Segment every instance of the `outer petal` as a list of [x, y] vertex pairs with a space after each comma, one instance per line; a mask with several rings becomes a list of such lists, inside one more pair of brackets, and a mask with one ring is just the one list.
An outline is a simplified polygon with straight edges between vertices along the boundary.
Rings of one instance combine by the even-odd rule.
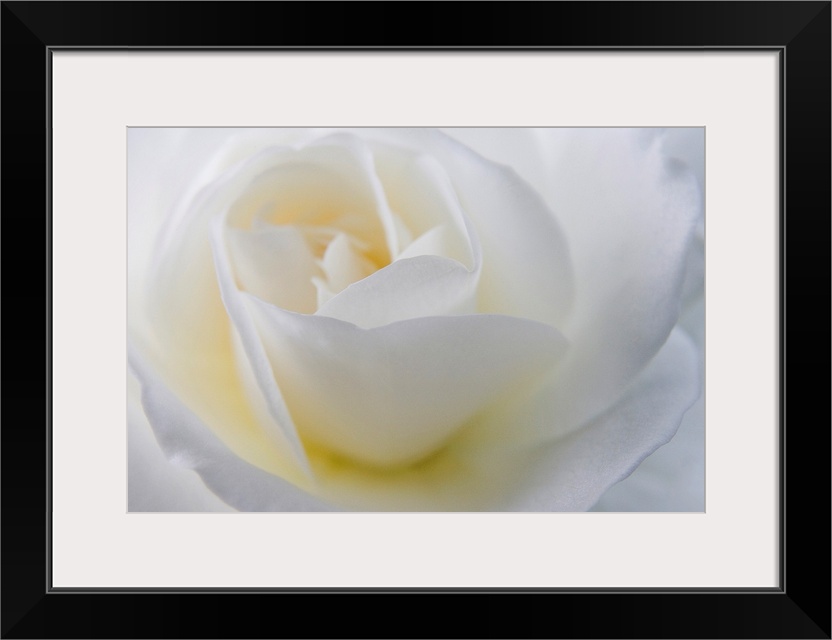
[[526, 485], [509, 507], [514, 511], [581, 511], [589, 509], [608, 488], [631, 473], [644, 458], [673, 437], [685, 412], [697, 398], [700, 390], [697, 348], [682, 331], [674, 331], [667, 343], [619, 402], [605, 413], [581, 429], [539, 450], [530, 462], [531, 473]]
[[138, 381], [130, 374], [128, 385], [128, 512], [216, 512], [233, 511], [230, 507], [219, 499], [192, 470], [172, 464], [164, 454], [143, 411], [140, 398], [141, 392]]
[[[602, 511], [683, 511], [700, 512], [705, 510], [705, 448], [704, 395], [686, 412], [677, 434], [670, 443], [661, 447], [651, 455], [628, 477], [608, 490], [592, 510]], [[683, 312], [679, 322], [698, 346], [700, 361], [704, 360], [705, 330], [704, 303], [704, 211], [702, 211], [688, 256], [683, 298]], [[667, 130], [663, 139], [664, 148], [669, 155], [683, 161], [696, 176], [700, 186], [700, 190], [704, 190], [704, 128], [676, 128]], [[704, 393], [704, 362], [701, 362], [700, 383]]]
[[679, 318], [689, 245], [699, 211], [699, 189], [690, 174], [666, 163], [658, 149], [652, 148], [640, 154], [633, 139], [592, 151], [570, 148], [571, 165], [558, 167], [565, 181], [579, 179], [568, 171], [584, 163], [578, 175], [585, 175], [599, 161], [606, 165], [599, 172], [606, 177], [579, 189], [564, 186], [559, 197], [572, 212], [566, 224], [575, 255], [574, 265], [580, 287], [573, 315], [564, 330], [574, 346], [558, 374], [552, 401], [560, 427], [573, 430], [617, 400], [630, 382], [660, 348]]
[[704, 398], [702, 395], [685, 414], [677, 433], [669, 443], [661, 447], [646, 459], [631, 475], [609, 489], [591, 510], [597, 511], [618, 512], [701, 512], [705, 510], [704, 409]]
[[[683, 511], [700, 512], [705, 510], [705, 434], [704, 395], [700, 395], [699, 399], [686, 413], [676, 436], [650, 456], [628, 477], [607, 491], [593, 509], [600, 511], [640, 511], [645, 512], [668, 511]], [[704, 300], [701, 296], [696, 302], [689, 304], [679, 324], [686, 329], [696, 345], [700, 362], [700, 388], [704, 391]]]
[[[332, 511], [332, 507], [313, 497], [282, 479], [244, 461], [224, 445], [177, 397], [135, 350], [129, 350], [130, 367], [142, 385], [142, 404], [160, 447], [169, 461], [178, 467], [196, 471], [210, 490], [229, 505], [240, 511]], [[172, 505], [177, 510], [195, 510], [206, 504], [202, 497], [196, 496], [193, 485], [183, 490], [180, 482], [175, 485], [178, 499], [171, 505], [167, 500], [156, 498], [151, 502], [144, 500], [137, 505], [137, 510], [169, 510]]]
[[552, 382], [550, 401], [553, 428], [561, 434], [574, 430], [615, 402], [638, 373], [661, 347], [679, 316], [689, 246], [701, 209], [701, 194], [693, 174], [682, 163], [669, 161], [662, 147], [661, 131], [624, 129], [538, 129], [534, 144], [490, 145], [474, 132], [453, 132], [496, 161], [512, 164], [543, 194], [567, 237], [577, 285], [573, 310], [567, 321], [559, 326], [573, 345]]

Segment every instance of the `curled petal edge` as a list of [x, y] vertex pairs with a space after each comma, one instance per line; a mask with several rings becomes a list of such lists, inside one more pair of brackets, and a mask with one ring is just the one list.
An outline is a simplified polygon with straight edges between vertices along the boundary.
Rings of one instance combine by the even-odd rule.
[[683, 330], [675, 329], [661, 350], [634, 382], [625, 396], [609, 410], [580, 429], [540, 449], [535, 455], [536, 461], [530, 464], [530, 477], [508, 507], [510, 511], [539, 512], [585, 511], [592, 507], [606, 490], [632, 473], [644, 459], [673, 438], [687, 410], [695, 403], [701, 392], [697, 347]]

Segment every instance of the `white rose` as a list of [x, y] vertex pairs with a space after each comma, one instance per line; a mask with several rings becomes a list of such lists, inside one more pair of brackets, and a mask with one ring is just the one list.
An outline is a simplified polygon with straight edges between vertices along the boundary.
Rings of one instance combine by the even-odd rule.
[[663, 135], [653, 130], [486, 129], [453, 131], [364, 129], [356, 131], [131, 129], [128, 144], [129, 361], [143, 399], [130, 413], [130, 509], [282, 511], [344, 509], [413, 511], [528, 510], [585, 510], [675, 433], [685, 411], [699, 396], [698, 349], [677, 324], [683, 295], [701, 290], [701, 276], [690, 278], [690, 246], [702, 208], [697, 178], [663, 152]]

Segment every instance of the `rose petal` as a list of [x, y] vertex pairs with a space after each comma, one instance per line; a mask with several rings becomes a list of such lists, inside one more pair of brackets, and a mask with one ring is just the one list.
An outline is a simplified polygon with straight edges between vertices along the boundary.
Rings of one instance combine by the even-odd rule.
[[[130, 130], [129, 150], [146, 143], [147, 149], [130, 157], [145, 159], [130, 166], [129, 217], [140, 227], [164, 219], [164, 226], [151, 247], [130, 239], [130, 253], [144, 252], [156, 262], [130, 279], [128, 290], [128, 317], [130, 340], [151, 362], [165, 382], [237, 455], [264, 468], [292, 475], [291, 468], [262, 432], [252, 414], [233, 369], [233, 356], [228, 323], [214, 275], [208, 233], [208, 221], [212, 213], [195, 206], [205, 201], [204, 176], [213, 176], [210, 170], [198, 171], [205, 166], [203, 158], [186, 156], [188, 171], [193, 172], [183, 203], [175, 210], [171, 208], [174, 203], [159, 197], [146, 202], [140, 195], [146, 186], [150, 194], [155, 190], [141, 177], [156, 175], [147, 166], [153, 159], [153, 150], [158, 151], [158, 162], [164, 169], [169, 163], [165, 153], [174, 153], [181, 141], [181, 151], [192, 148], [203, 151], [217, 143], [213, 136], [201, 137], [194, 143], [191, 130], [171, 132], [173, 150], [143, 130]], [[221, 154], [213, 149], [211, 165], [221, 163]], [[183, 166], [169, 173], [174, 176], [183, 175]], [[200, 145], [199, 140], [211, 143]]]
[[[225, 446], [179, 399], [135, 350], [131, 348], [128, 353], [130, 367], [142, 386], [142, 404], [160, 447], [169, 461], [178, 467], [196, 471], [210, 490], [228, 504], [241, 511], [332, 511], [332, 507], [308, 494], [284, 480], [246, 462]], [[172, 505], [165, 499], [147, 499], [137, 506], [142, 510], [165, 511]], [[198, 506], [191, 502], [194, 496], [181, 494], [193, 511]], [[186, 505], [174, 504], [181, 509]]]
[[[374, 158], [375, 168], [391, 210], [414, 237], [424, 237], [435, 229], [442, 229], [443, 243], [441, 255], [454, 259], [472, 269], [481, 259], [481, 251], [477, 235], [466, 213], [462, 210], [456, 190], [445, 168], [431, 156], [380, 143], [370, 143]], [[411, 255], [413, 251], [408, 252], [409, 247], [405, 246], [402, 251]]]
[[509, 507], [512, 511], [581, 511], [590, 508], [605, 490], [631, 473], [644, 458], [673, 437], [685, 412], [698, 397], [700, 392], [697, 348], [683, 331], [675, 330], [656, 357], [637, 379], [624, 398], [602, 415], [581, 429], [545, 447], [541, 447], [528, 463], [532, 472], [523, 489]]
[[486, 313], [503, 313], [545, 322], [558, 327], [571, 310], [574, 281], [570, 263], [570, 250], [555, 218], [536, 192], [510, 168], [492, 162], [438, 131], [427, 129], [407, 129], [387, 130], [371, 129], [365, 134], [369, 139], [405, 147], [428, 156], [447, 173], [463, 210], [470, 219], [488, 262], [484, 262], [479, 291], [479, 311]]
[[682, 127], [666, 129], [663, 133], [662, 145], [667, 155], [680, 160], [686, 164], [696, 176], [700, 185], [704, 190], [705, 182], [705, 127], [686, 128]]
[[128, 127], [128, 231], [130, 242], [128, 254], [130, 282], [137, 283], [147, 277], [147, 270], [158, 255], [158, 239], [160, 228], [171, 229], [171, 220], [179, 220], [187, 216], [193, 198], [227, 168], [239, 161], [256, 155], [266, 148], [300, 142], [314, 136], [314, 132], [298, 129], [156, 128]]
[[303, 436], [353, 459], [375, 465], [399, 465], [415, 462], [439, 448], [463, 425], [502, 396], [524, 388], [550, 368], [566, 347], [557, 331], [543, 323], [504, 316], [485, 315], [418, 318], [368, 330], [331, 318], [294, 314], [268, 304], [248, 294], [242, 294], [256, 320], [278, 384]]
[[227, 239], [236, 276], [243, 289], [281, 307], [304, 313], [313, 313], [317, 307], [316, 291], [311, 279], [321, 273], [302, 233], [297, 228], [271, 226], [254, 230], [229, 229]]
[[490, 128], [467, 127], [463, 128], [443, 128], [442, 132], [473, 150], [484, 157], [515, 172], [543, 195], [538, 182], [533, 179], [538, 176], [541, 169], [541, 160], [538, 148], [539, 140], [537, 132], [533, 128], [521, 127], [504, 128], [498, 127]]
[[304, 448], [300, 440], [280, 389], [275, 383], [271, 367], [241, 293], [233, 280], [227, 246], [224, 241], [225, 219], [218, 216], [212, 226], [211, 244], [213, 249], [216, 276], [225, 310], [232, 323], [237, 363], [247, 391], [263, 426], [278, 447], [290, 449], [294, 459], [306, 473], [311, 473]]
[[319, 227], [333, 227], [364, 241], [368, 247], [368, 253], [378, 264], [386, 264], [391, 258], [391, 244], [398, 243], [391, 230], [386, 228], [380, 211], [384, 206], [372, 173], [372, 167], [366, 157], [366, 150], [356, 144], [331, 145], [321, 141], [314, 146], [307, 146], [297, 150], [276, 148], [261, 155], [261, 160], [253, 166], [262, 167], [255, 175], [245, 166], [229, 175], [229, 179], [241, 186], [233, 193], [241, 193], [230, 205], [227, 215], [230, 224], [237, 228], [250, 229], [255, 220], [268, 222], [273, 225], [311, 225]]
[[[479, 240], [469, 220], [462, 210], [447, 175], [434, 161], [375, 145], [379, 178], [397, 218], [412, 232], [421, 235], [411, 244], [403, 249], [393, 263], [349, 287], [322, 305], [316, 314], [343, 320], [367, 329], [396, 321], [429, 316], [468, 314], [476, 311], [482, 261]], [[401, 177], [406, 171], [408, 182]], [[419, 186], [415, 190], [410, 182]]]
[[[631, 475], [607, 491], [593, 509], [599, 511], [691, 511], [702, 512], [705, 507], [705, 432], [704, 395], [701, 395], [694, 405], [686, 412], [679, 430], [670, 443], [661, 447], [647, 458]], [[679, 322], [697, 346], [700, 362], [700, 388], [704, 390], [704, 334], [705, 328], [704, 298], [701, 294], [698, 300], [687, 305]]]
[[376, 271], [377, 267], [360, 252], [353, 241], [346, 234], [340, 233], [328, 244], [321, 263], [326, 279], [329, 291], [335, 295], [351, 284], [365, 278]]
[[471, 272], [458, 262], [444, 257], [426, 255], [396, 261], [365, 279], [354, 283], [322, 305], [315, 315], [341, 320], [367, 329], [417, 317], [468, 314], [476, 312], [476, 296], [477, 274]]
[[539, 131], [545, 142], [548, 197], [563, 225], [572, 250], [576, 279], [581, 283], [572, 315], [562, 329], [573, 345], [559, 369], [551, 401], [558, 427], [567, 431], [578, 427], [614, 401], [663, 343], [678, 319], [687, 255], [694, 227], [701, 210], [701, 195], [694, 176], [680, 164], [667, 161], [658, 139], [652, 141], [633, 130], [570, 130], [548, 129]]
[[407, 245], [404, 251], [399, 255], [398, 260], [425, 255], [448, 256], [452, 252], [450, 245], [452, 241], [449, 237], [450, 233], [445, 225], [439, 225], [428, 230]]
[[[208, 225], [225, 211], [243, 229], [262, 213], [273, 195], [274, 182], [284, 180], [281, 194], [295, 209], [287, 212], [302, 221], [304, 215], [329, 214], [328, 204], [358, 208], [375, 207], [377, 193], [365, 166], [357, 164], [355, 147], [318, 145], [297, 151], [289, 148], [270, 148], [239, 163], [198, 193], [167, 222], [154, 253], [157, 260], [146, 305], [154, 333], [145, 342], [154, 344], [158, 363], [164, 363], [166, 380], [199, 411], [225, 441], [248, 460], [291, 475], [280, 449], [289, 451], [302, 468], [306, 463], [302, 448], [293, 431], [291, 421], [270, 376], [266, 359], [257, 355], [257, 341], [250, 337], [244, 311], [233, 314], [237, 333], [246, 346], [247, 357], [239, 361], [244, 377], [258, 381], [257, 389], [247, 389], [251, 403], [272, 441], [266, 447], [248, 422], [250, 411], [240, 411], [239, 380], [229, 384], [228, 377], [233, 371], [232, 335], [214, 272]], [[386, 256], [385, 228], [374, 216], [352, 215], [350, 211], [336, 210], [339, 225], [375, 245]], [[233, 309], [236, 286], [224, 254], [226, 303]], [[131, 309], [144, 309], [143, 297], [131, 294]], [[327, 188], [303, 190], [293, 195], [292, 189], [319, 184]], [[229, 409], [234, 407], [234, 419], [229, 419]], [[268, 411], [259, 410], [264, 403]]]
[[389, 206], [384, 188], [376, 172], [375, 160], [366, 142], [359, 137], [338, 133], [310, 144], [310, 147], [321, 145], [335, 144], [349, 149], [362, 173], [361, 179], [365, 180], [371, 191], [373, 202], [373, 211], [378, 217], [384, 229], [390, 259], [394, 261], [405, 245], [406, 239], [410, 234], [408, 229], [402, 229], [400, 218], [393, 213]]
[[[701, 192], [689, 170], [669, 162], [664, 145], [667, 133], [657, 129], [547, 129], [533, 129], [515, 138], [514, 144], [495, 144], [490, 130], [450, 130], [451, 134], [492, 159], [510, 164], [545, 197], [566, 234], [573, 260], [576, 281], [580, 282], [573, 312], [567, 324], [560, 325], [574, 347], [562, 365], [553, 404], [558, 406], [557, 422], [563, 430], [574, 429], [613, 401], [662, 343], [678, 317], [681, 285], [691, 233], [701, 213]], [[696, 157], [691, 146], [702, 130], [696, 128], [688, 135], [682, 130], [672, 130], [679, 141], [670, 143], [676, 152], [683, 148], [686, 161]]]
[[128, 512], [222, 512], [233, 510], [208, 489], [196, 473], [189, 469], [173, 465], [163, 453], [141, 406], [139, 383], [133, 375], [128, 375]]
[[632, 474], [606, 491], [592, 510], [610, 512], [703, 512], [705, 508], [704, 411], [704, 399], [702, 395], [685, 414], [677, 432], [670, 442], [662, 446], [643, 461]]
[[[668, 156], [682, 161], [695, 175], [699, 184], [700, 192], [704, 193], [705, 179], [705, 129], [701, 128], [672, 128], [665, 130], [661, 138], [662, 147]], [[688, 255], [685, 282], [683, 286], [683, 299], [685, 305], [695, 304], [697, 300], [704, 292], [704, 238], [705, 234], [704, 215], [704, 196], [700, 201], [700, 214], [696, 224], [695, 234]]]

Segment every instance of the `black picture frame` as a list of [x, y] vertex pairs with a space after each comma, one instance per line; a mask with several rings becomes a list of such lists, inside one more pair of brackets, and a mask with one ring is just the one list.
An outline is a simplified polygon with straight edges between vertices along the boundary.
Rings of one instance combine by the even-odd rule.
[[[745, 638], [830, 638], [830, 431], [829, 426], [830, 218], [830, 2], [800, 2], [370, 3], [2, 2], [2, 254], [3, 347], [2, 428], [1, 634], [3, 638], [202, 637], [400, 637]], [[49, 572], [50, 483], [49, 426], [51, 421], [50, 334], [50, 69], [52, 52], [61, 49], [123, 49], [132, 47], [189, 50], [264, 48], [523, 50], [529, 48], [556, 49], [660, 50], [665, 49], [724, 50], [765, 49], [779, 52], [781, 80], [780, 387], [781, 456], [780, 587], [772, 589], [576, 590], [373, 590], [241, 591], [214, 589], [158, 592], [153, 590], [52, 590]], [[400, 25], [380, 33], [377, 24]], [[311, 617], [304, 606], [320, 612]]]

